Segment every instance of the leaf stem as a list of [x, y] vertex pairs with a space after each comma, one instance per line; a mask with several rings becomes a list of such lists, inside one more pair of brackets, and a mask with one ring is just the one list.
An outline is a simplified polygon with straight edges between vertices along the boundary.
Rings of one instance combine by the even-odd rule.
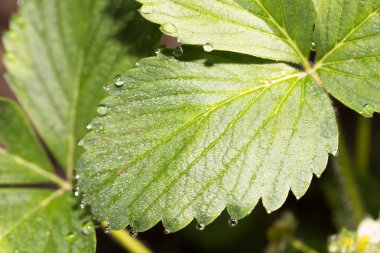
[[358, 124], [357, 128], [356, 149], [356, 158], [357, 162], [358, 170], [361, 176], [365, 175], [367, 172], [369, 167], [371, 150], [371, 144], [372, 124], [372, 120], [359, 115], [358, 118], [357, 124]]
[[0, 150], [0, 154], [7, 156], [15, 162], [36, 173], [50, 180], [55, 183], [63, 189], [67, 190], [71, 188], [71, 185], [58, 176], [46, 170], [35, 164], [28, 161], [27, 161], [21, 157], [10, 153], [1, 149]]
[[[129, 252], [134, 253], [151, 253], [153, 252], [149, 249], [138, 240], [130, 236], [128, 231], [125, 229], [117, 231], [112, 231], [110, 232], [110, 236], [121, 246]], [[106, 225], [103, 221], [102, 223], [102, 227], [105, 227]]]
[[295, 249], [301, 252], [306, 253], [317, 253], [319, 252], [313, 249], [307, 245], [305, 244], [301, 241], [297, 239], [293, 239], [291, 243], [294, 249]]
[[339, 184], [343, 191], [342, 197], [346, 199], [343, 199], [344, 203], [347, 207], [349, 215], [351, 216], [349, 221], [346, 221], [346, 226], [349, 228], [355, 228], [360, 222], [364, 218], [365, 212], [365, 208], [362, 201], [360, 194], [359, 188], [355, 179], [355, 169], [344, 139], [341, 135], [340, 141], [339, 150], [340, 155], [333, 160], [333, 164]]

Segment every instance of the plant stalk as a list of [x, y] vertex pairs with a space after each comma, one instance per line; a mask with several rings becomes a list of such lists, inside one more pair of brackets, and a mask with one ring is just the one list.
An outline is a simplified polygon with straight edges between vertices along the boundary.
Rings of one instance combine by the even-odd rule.
[[294, 249], [295, 249], [301, 252], [306, 253], [317, 253], [319, 252], [313, 249], [307, 245], [305, 244], [301, 241], [297, 239], [293, 239], [291, 243]]
[[357, 134], [355, 135], [357, 136], [356, 141], [356, 157], [358, 170], [360, 174], [360, 176], [365, 176], [367, 173], [370, 165], [371, 149], [372, 122], [372, 120], [359, 115], [358, 118]]
[[356, 228], [357, 226], [365, 216], [365, 208], [361, 198], [359, 188], [356, 181], [355, 174], [355, 167], [352, 161], [343, 136], [342, 135], [340, 139], [339, 150], [339, 156], [334, 159], [333, 164], [339, 184], [343, 192], [342, 196], [346, 206], [348, 210], [347, 210], [350, 217], [350, 221], [347, 221], [347, 227], [351, 229]]
[[[126, 250], [131, 253], [151, 253], [153, 252], [149, 249], [138, 240], [137, 239], [130, 236], [128, 231], [125, 229], [117, 231], [111, 231], [109, 234], [116, 242]], [[107, 226], [108, 225], [102, 222], [102, 224], [101, 224], [103, 228]]]

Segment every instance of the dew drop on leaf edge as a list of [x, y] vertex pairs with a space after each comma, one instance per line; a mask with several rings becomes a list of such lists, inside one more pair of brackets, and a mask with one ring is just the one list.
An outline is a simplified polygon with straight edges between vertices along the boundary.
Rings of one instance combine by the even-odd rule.
[[152, 4], [148, 3], [147, 3], [143, 5], [140, 10], [141, 12], [141, 13], [145, 14], [149, 14], [153, 12], [154, 10], [154, 6]]
[[212, 44], [208, 43], [207, 43], [203, 45], [203, 48], [205, 52], [212, 52], [214, 49]]
[[174, 24], [170, 23], [166, 23], [164, 24], [163, 24], [162, 28], [163, 32], [165, 32], [171, 34], [175, 33], [177, 30], [176, 26]]
[[311, 46], [310, 50], [312, 51], [316, 51], [316, 43], [315, 42], [311, 42], [311, 44], [310, 48]]
[[97, 112], [99, 116], [103, 116], [107, 115], [108, 111], [108, 107], [104, 105], [99, 105], [97, 108]]
[[105, 226], [103, 229], [103, 232], [106, 234], [110, 234], [111, 232], [111, 228], [109, 226]]
[[369, 104], [368, 104], [363, 107], [363, 111], [362, 112], [363, 116], [368, 117], [373, 117], [373, 115], [375, 111], [375, 109], [373, 105]]
[[173, 56], [177, 58], [181, 57], [183, 55], [183, 51], [184, 52], [182, 47], [180, 46], [176, 47], [173, 51]]
[[196, 226], [196, 229], [199, 231], [203, 231], [205, 229], [205, 225], [200, 223], [199, 222]]
[[74, 187], [73, 190], [73, 194], [75, 197], [79, 197], [80, 195], [80, 191], [79, 187]]
[[134, 231], [136, 230], [131, 229], [129, 232], [129, 235], [134, 238], [136, 238], [138, 236], [138, 232]]
[[126, 83], [126, 82], [123, 76], [121, 75], [116, 75], [114, 78], [114, 85], [119, 88], [120, 87], [124, 86]]
[[234, 219], [231, 218], [228, 222], [228, 225], [232, 228], [236, 227], [238, 224], [238, 220]]
[[167, 229], [164, 229], [164, 234], [168, 235], [168, 234], [172, 233]]

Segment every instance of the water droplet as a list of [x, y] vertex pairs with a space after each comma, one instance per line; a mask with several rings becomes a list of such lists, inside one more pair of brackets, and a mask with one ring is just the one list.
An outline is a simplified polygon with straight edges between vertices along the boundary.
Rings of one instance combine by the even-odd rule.
[[176, 26], [174, 24], [170, 23], [165, 23], [162, 27], [163, 32], [169, 33], [171, 34], [176, 32], [177, 30]]
[[238, 224], [238, 220], [234, 219], [231, 218], [228, 222], [229, 226], [232, 228], [236, 227]]
[[114, 85], [117, 87], [123, 87], [121, 86], [125, 85], [126, 82], [122, 75], [117, 75], [116, 77], [115, 75], [114, 81]]
[[86, 129], [89, 130], [93, 128], [93, 126], [90, 122], [88, 125], [87, 123]]
[[108, 225], [103, 228], [103, 232], [106, 234], [110, 234], [111, 233], [111, 229]]
[[199, 222], [196, 226], [196, 229], [199, 231], [203, 231], [205, 229], [205, 225], [200, 223]]
[[312, 51], [316, 51], [316, 43], [315, 42], [311, 42], [311, 46], [310, 50]]
[[369, 104], [365, 105], [362, 112], [363, 116], [368, 117], [368, 118], [373, 117], [373, 115], [375, 111], [375, 109], [373, 105]]
[[136, 230], [131, 229], [129, 232], [129, 235], [134, 238], [136, 238], [138, 236], [138, 232], [134, 231]]
[[92, 223], [93, 222], [89, 222], [85, 223], [82, 227], [82, 232], [84, 235], [88, 235], [94, 232], [94, 227]]
[[86, 207], [86, 204], [83, 202], [80, 203], [80, 208], [83, 209]]
[[203, 48], [205, 52], [212, 52], [214, 50], [213, 46], [209, 43], [205, 43], [207, 44], [203, 45]]
[[97, 112], [99, 116], [103, 116], [107, 115], [108, 111], [108, 110], [107, 106], [103, 105], [99, 105], [97, 108]]
[[180, 46], [176, 48], [173, 50], [173, 53], [174, 57], [178, 58], [182, 56], [184, 51], [183, 52], [183, 48]]
[[106, 91], [110, 91], [111, 89], [110, 85], [109, 84], [105, 84], [103, 87], [104, 90]]
[[75, 236], [75, 234], [71, 232], [72, 233], [67, 234], [66, 239], [68, 242], [72, 242], [74, 240]]
[[77, 141], [77, 145], [79, 146], [83, 146], [84, 144], [84, 143], [83, 139], [81, 139]]
[[154, 8], [152, 4], [146, 3], [148, 4], [144, 4], [141, 8], [141, 10], [140, 8], [141, 13], [145, 14], [149, 14], [153, 12], [154, 10]]
[[155, 51], [156, 56], [157, 55], [161, 53], [161, 49], [159, 48], [158, 47]]
[[164, 234], [168, 235], [168, 234], [172, 233], [167, 229], [164, 229]]
[[332, 151], [332, 155], [336, 157], [339, 156], [339, 150], [334, 150], [336, 151]]
[[73, 193], [75, 197], [79, 197], [80, 195], [80, 191], [79, 187], [74, 187], [73, 189]]
[[79, 180], [80, 176], [79, 174], [76, 174], [74, 178], [75, 180]]

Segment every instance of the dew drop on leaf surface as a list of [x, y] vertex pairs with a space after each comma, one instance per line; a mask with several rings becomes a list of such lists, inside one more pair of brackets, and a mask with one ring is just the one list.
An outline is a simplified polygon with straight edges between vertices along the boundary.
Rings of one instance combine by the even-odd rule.
[[67, 233], [66, 239], [68, 242], [72, 242], [75, 238], [75, 234], [71, 232], [68, 234]]
[[105, 84], [103, 87], [104, 90], [106, 91], [110, 91], [111, 88], [109, 84]]
[[82, 232], [84, 235], [88, 235], [94, 232], [94, 228], [92, 222], [87, 222], [83, 224], [82, 228]]

